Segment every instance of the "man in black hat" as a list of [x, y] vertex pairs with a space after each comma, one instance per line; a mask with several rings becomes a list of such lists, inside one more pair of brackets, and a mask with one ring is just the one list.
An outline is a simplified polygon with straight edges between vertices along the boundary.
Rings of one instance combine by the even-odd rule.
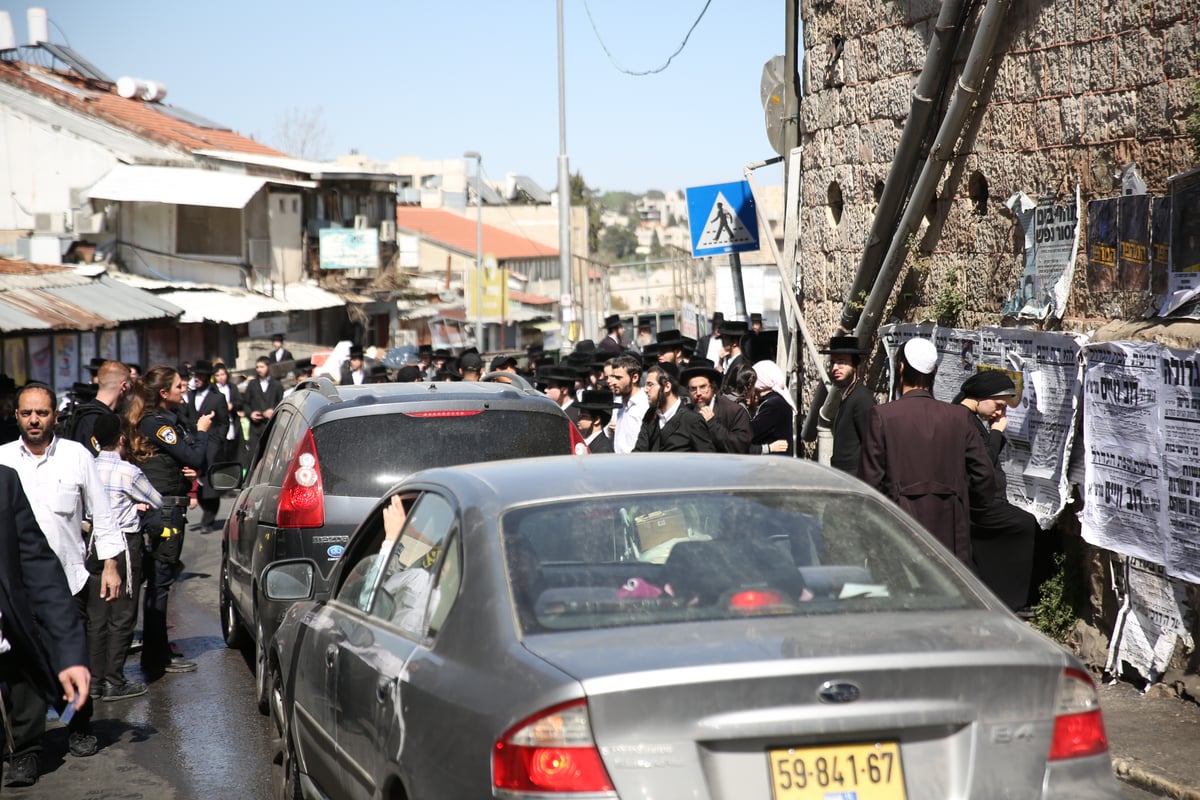
[[418, 365], [407, 365], [398, 369], [396, 375], [396, 382], [401, 383], [406, 383], [425, 382], [424, 374]]
[[243, 452], [243, 466], [248, 467], [275, 408], [283, 398], [283, 386], [271, 374], [270, 360], [265, 356], [257, 358], [255, 365], [255, 375], [248, 379], [244, 395], [245, 409], [249, 418], [249, 431], [246, 441], [246, 448]]
[[695, 339], [685, 336], [678, 329], [668, 329], [659, 332], [657, 336], [657, 356], [659, 362], [674, 364], [681, 369], [686, 362], [691, 358], [693, 350], [697, 343]]
[[[193, 431], [197, 420], [212, 412], [213, 416], [211, 425], [208, 430], [206, 464], [217, 463], [231, 423], [228, 406], [223, 394], [212, 386], [211, 379], [215, 368], [209, 360], [198, 360], [193, 367], [196, 388], [188, 390], [185, 404], [180, 407], [179, 415]], [[209, 533], [220, 528], [215, 521], [222, 493], [209, 486], [202, 477], [196, 499], [202, 511], [200, 523], [192, 527], [203, 533]]]
[[432, 345], [428, 344], [422, 344], [418, 346], [417, 355], [418, 360], [415, 366], [423, 373], [429, 370], [432, 365], [433, 352]]
[[585, 389], [580, 400], [573, 406], [578, 409], [579, 419], [576, 423], [591, 454], [610, 454], [614, 452], [611, 440], [607, 436], [604, 430], [611, 418], [615, 408], [613, 393], [607, 389]]
[[751, 366], [742, 355], [741, 348], [742, 337], [748, 332], [748, 325], [743, 321], [724, 321], [719, 330], [722, 357], [721, 366], [723, 377], [721, 392], [727, 394], [736, 394], [736, 380], [739, 372], [745, 367]]
[[1032, 579], [1049, 577], [1052, 567], [1052, 555], [1048, 553], [1038, 560], [1034, 555], [1040, 540], [1048, 540], [1049, 534], [1042, 535], [1036, 518], [1028, 512], [1013, 505], [1006, 498], [1007, 477], [1001, 466], [1001, 453], [1006, 444], [1007, 409], [1020, 401], [1014, 381], [1002, 370], [984, 368], [965, 380], [954, 401], [969, 409], [993, 465], [997, 491], [989, 504], [971, 506], [971, 546], [975, 569], [980, 578], [1015, 612], [1036, 600], [1039, 581]]
[[268, 357], [272, 363], [277, 363], [294, 360], [291, 352], [284, 348], [284, 338], [282, 333], [275, 333], [272, 337], [272, 349], [269, 354]]
[[90, 383], [98, 383], [98, 374], [100, 369], [106, 360], [104, 357], [98, 356], [90, 359], [89, 363], [87, 366], [90, 376]]
[[757, 333], [763, 330], [763, 317], [761, 313], [756, 312], [751, 314], [750, 323], [750, 331], [756, 333]]
[[579, 372], [566, 364], [559, 365], [539, 370], [538, 376], [546, 385], [545, 394], [557, 404], [574, 423], [578, 424], [580, 416], [579, 411], [575, 404], [576, 388]]
[[387, 367], [381, 363], [377, 363], [371, 365], [368, 369], [368, 373], [365, 382], [371, 384], [389, 383], [391, 380]]
[[645, 414], [634, 452], [716, 452], [706, 423], [700, 415], [683, 401], [680, 395], [678, 372], [673, 364], [656, 364], [645, 372], [645, 390], [650, 408]]
[[351, 345], [347, 363], [342, 365], [339, 381], [339, 385], [358, 385], [366, 382], [368, 374], [364, 366], [364, 355], [363, 348], [359, 345]]
[[472, 382], [478, 382], [481, 376], [483, 367], [483, 361], [478, 351], [466, 351], [460, 356], [459, 363], [459, 372], [462, 380]]
[[424, 371], [426, 381], [443, 380], [437, 376], [441, 373], [446, 370], [446, 365], [453, 355], [448, 349], [440, 348], [431, 352], [431, 364]]
[[613, 314], [605, 318], [604, 324], [607, 335], [597, 344], [597, 351], [613, 355], [618, 355], [623, 351], [622, 338], [624, 327], [618, 314]]
[[686, 387], [696, 411], [707, 424], [716, 452], [740, 454], [748, 454], [752, 435], [751, 420], [748, 412], [741, 404], [726, 397], [718, 391], [722, 381], [722, 375], [708, 359], [694, 359], [680, 374], [681, 384]]
[[860, 366], [866, 351], [859, 347], [857, 337], [849, 335], [831, 337], [828, 348], [819, 352], [830, 356], [830, 375], [833, 383], [840, 393], [840, 402], [833, 425], [833, 441], [830, 465], [836, 468], [857, 476], [860, 459], [862, 442], [866, 434], [868, 413], [875, 405], [875, 397], [860, 380]]

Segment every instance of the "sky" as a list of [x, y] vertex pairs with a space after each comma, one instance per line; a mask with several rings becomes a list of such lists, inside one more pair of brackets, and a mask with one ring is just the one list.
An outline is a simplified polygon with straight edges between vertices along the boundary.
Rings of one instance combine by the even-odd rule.
[[[458, 158], [467, 150], [481, 153], [485, 179], [500, 181], [508, 173], [526, 174], [548, 190], [556, 186], [560, 143], [556, 0], [343, 0], [337, 4], [307, 0], [212, 0], [201, 4], [138, 0], [45, 0], [52, 42], [67, 44], [112, 77], [130, 76], [165, 83], [168, 102], [275, 145], [288, 110], [318, 111], [331, 145], [323, 155], [331, 158], [354, 150], [377, 161], [408, 154], [430, 160]], [[741, 180], [745, 164], [774, 156], [766, 135], [759, 87], [764, 63], [784, 51], [784, 0], [707, 0], [669, 0], [563, 0], [567, 151], [571, 173], [580, 172], [591, 189], [640, 193]], [[19, 44], [27, 40], [26, 5], [0, 0], [0, 9], [10, 11]], [[699, 18], [686, 45], [662, 72], [637, 78], [619, 70], [644, 71], [662, 68]], [[781, 183], [781, 172], [773, 166], [755, 173], [756, 184]]]

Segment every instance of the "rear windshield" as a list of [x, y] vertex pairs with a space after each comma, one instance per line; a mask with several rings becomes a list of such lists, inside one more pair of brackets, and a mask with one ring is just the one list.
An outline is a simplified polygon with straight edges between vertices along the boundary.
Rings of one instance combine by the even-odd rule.
[[797, 615], [980, 607], [982, 603], [946, 564], [944, 555], [919, 538], [880, 502], [858, 495], [737, 491], [603, 497], [514, 509], [503, 516], [501, 523], [507, 570], [518, 615], [527, 633], [768, 615]]
[[490, 409], [467, 416], [419, 416], [402, 413], [347, 418], [325, 422], [313, 428], [324, 492], [335, 495], [378, 497], [393, 484], [410, 473], [423, 469], [495, 460], [570, 454], [572, 450], [567, 418], [545, 413]]

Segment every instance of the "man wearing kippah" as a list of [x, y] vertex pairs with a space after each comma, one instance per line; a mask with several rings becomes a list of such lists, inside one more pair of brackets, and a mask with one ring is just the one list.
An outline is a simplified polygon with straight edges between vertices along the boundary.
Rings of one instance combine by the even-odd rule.
[[896, 367], [902, 394], [894, 401], [871, 408], [859, 466], [859, 478], [898, 504], [966, 564], [971, 565], [970, 508], [989, 504], [996, 493], [994, 470], [968, 409], [938, 400], [931, 394], [939, 355], [929, 339], [912, 338], [899, 350]]

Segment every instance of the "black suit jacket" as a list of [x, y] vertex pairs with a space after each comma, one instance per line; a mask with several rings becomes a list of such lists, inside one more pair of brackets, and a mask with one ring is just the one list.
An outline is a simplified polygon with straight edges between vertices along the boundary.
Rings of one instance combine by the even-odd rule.
[[[225, 396], [216, 388], [211, 385], [201, 404], [200, 410], [196, 408], [195, 402], [196, 390], [189, 390], [186, 394], [186, 398], [183, 408], [187, 410], [187, 424], [190, 430], [194, 431], [199, 418], [211, 412], [215, 415], [208, 431], [206, 457], [206, 464], [210, 466], [219, 462], [221, 453], [231, 424], [231, 418]], [[208, 498], [219, 497], [220, 493], [210, 488], [205, 480], [200, 487], [201, 497]]]
[[660, 428], [656, 410], [647, 409], [634, 452], [716, 452], [706, 423], [696, 411], [681, 401], [679, 408], [665, 426]]
[[610, 336], [606, 335], [596, 346], [597, 351], [607, 355], [619, 355], [622, 351], [622, 346]]
[[280, 363], [286, 361], [290, 361], [294, 360], [292, 353], [284, 347], [281, 354], [274, 350], [270, 351], [268, 358], [274, 363]]
[[8, 467], [0, 466], [0, 616], [0, 629], [12, 646], [12, 653], [31, 681], [41, 689], [50, 703], [61, 704], [62, 687], [56, 675], [65, 668], [89, 664], [83, 622], [69, 588], [63, 568], [40, 529], [16, 472]]
[[748, 453], [752, 436], [750, 416], [744, 407], [720, 394], [715, 397], [714, 418], [706, 422], [713, 440], [716, 452], [742, 454]]
[[[274, 409], [283, 398], [283, 389], [281, 384], [272, 377], [265, 392], [260, 385], [259, 378], [255, 375], [250, 378], [243, 399], [247, 414], [257, 411], [263, 411]], [[251, 420], [251, 426], [264, 426], [269, 420], [263, 420], [257, 423]]]
[[602, 431], [598, 436], [596, 436], [588, 446], [590, 453], [595, 454], [610, 454], [614, 453], [612, 442]]

